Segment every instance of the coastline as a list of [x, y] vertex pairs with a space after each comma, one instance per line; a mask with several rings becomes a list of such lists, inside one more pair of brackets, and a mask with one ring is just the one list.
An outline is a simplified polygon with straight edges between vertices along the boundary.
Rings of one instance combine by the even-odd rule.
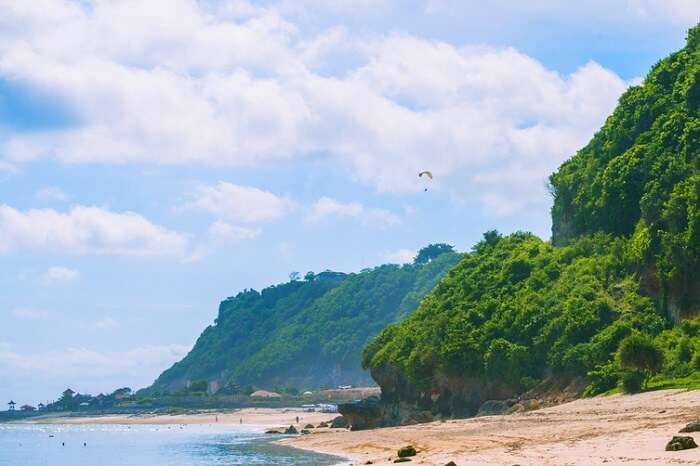
[[[492, 416], [363, 431], [336, 431], [314, 432], [309, 435], [279, 440], [282, 445], [350, 458], [353, 464], [391, 465], [396, 457], [397, 448], [414, 444], [419, 454], [412, 458], [412, 464], [443, 466], [453, 460], [458, 466], [473, 465], [574, 465], [587, 466], [597, 464], [647, 465], [651, 464], [700, 465], [700, 449], [671, 452], [664, 451], [666, 443], [687, 423], [700, 418], [700, 391], [665, 390], [633, 395], [616, 395], [579, 400], [540, 410], [508, 415]], [[700, 433], [692, 434], [695, 438], [700, 443]]]
[[[227, 410], [223, 411], [211, 410], [190, 414], [150, 414], [146, 413], [126, 415], [90, 415], [80, 416], [60, 414], [49, 414], [10, 422], [24, 424], [114, 424], [127, 425], [146, 424], [175, 425], [206, 424], [260, 426], [260, 428], [287, 427], [294, 424], [297, 429], [303, 428], [307, 423], [317, 424], [323, 421], [329, 421], [338, 415], [333, 413], [307, 412], [300, 408], [245, 408], [237, 410]], [[298, 415], [299, 423], [295, 422]]]

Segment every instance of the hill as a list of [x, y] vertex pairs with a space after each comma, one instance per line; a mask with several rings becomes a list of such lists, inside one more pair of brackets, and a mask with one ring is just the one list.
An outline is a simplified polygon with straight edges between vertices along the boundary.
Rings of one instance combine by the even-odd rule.
[[383, 389], [385, 423], [404, 421], [400, 406], [405, 405], [443, 415], [473, 415], [485, 400], [510, 398], [554, 380], [565, 382], [584, 377], [588, 393], [598, 393], [622, 383], [627, 391], [638, 391], [658, 372], [657, 378], [697, 378], [700, 367], [700, 341], [697, 321], [679, 321], [700, 311], [700, 153], [700, 26], [690, 30], [686, 47], [655, 65], [642, 85], [631, 87], [620, 99], [618, 107], [591, 141], [551, 176], [553, 235], [551, 244], [525, 232], [503, 237], [491, 231], [434, 289], [407, 320], [389, 327], [364, 349], [363, 362]]
[[303, 279], [269, 287], [260, 291], [246, 290], [221, 302], [215, 323], [205, 329], [188, 355], [160, 375], [146, 393], [180, 390], [194, 382], [206, 381], [205, 386], [229, 389], [246, 386], [273, 389], [292, 387], [302, 389], [372, 382], [360, 365], [361, 348], [385, 327], [410, 313], [448, 269], [462, 257], [446, 245], [432, 245], [421, 250], [412, 264], [400, 265], [385, 265], [351, 274], [326, 271], [318, 274], [309, 273]]

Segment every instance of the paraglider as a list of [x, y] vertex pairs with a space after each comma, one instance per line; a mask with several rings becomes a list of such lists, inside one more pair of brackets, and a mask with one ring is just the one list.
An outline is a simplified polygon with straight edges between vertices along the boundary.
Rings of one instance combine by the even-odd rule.
[[[427, 179], [433, 180], [433, 176], [432, 172], [428, 171], [423, 171], [418, 174], [419, 179], [420, 178], [423, 178], [424, 175]], [[428, 191], [427, 187], [423, 189], [426, 193]]]

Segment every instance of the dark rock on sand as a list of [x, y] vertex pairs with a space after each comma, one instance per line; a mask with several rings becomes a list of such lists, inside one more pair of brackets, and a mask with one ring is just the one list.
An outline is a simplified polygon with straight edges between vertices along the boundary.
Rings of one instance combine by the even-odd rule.
[[676, 451], [688, 449], [697, 448], [698, 446], [695, 442], [693, 438], [689, 436], [673, 436], [672, 440], [667, 443], [665, 450], [668, 451]]
[[451, 461], [445, 464], [447, 465], [444, 466], [457, 466], [455, 462], [453, 461]]
[[397, 456], [400, 458], [414, 456], [418, 453], [417, 452], [414, 446], [410, 445], [402, 447], [398, 450]]
[[398, 458], [393, 461], [393, 463], [397, 463], [410, 462], [411, 460], [412, 459], [405, 457], [401, 457], [403, 458]]
[[302, 434], [306, 435], [311, 433], [311, 431], [307, 429], [302, 429], [301, 431], [301, 435]]
[[331, 421], [331, 426], [329, 427], [336, 428], [346, 428], [348, 427], [348, 423], [347, 419], [343, 416], [338, 416]]
[[363, 430], [378, 427], [383, 414], [382, 406], [378, 397], [372, 396], [365, 399], [352, 403], [345, 403], [338, 406], [339, 412], [346, 418], [351, 430]]
[[296, 428], [292, 425], [291, 425], [283, 432], [286, 434], [297, 434], [299, 433]]
[[316, 427], [312, 424], [309, 424], [305, 425], [304, 429], [313, 429]]
[[678, 432], [682, 433], [696, 432], [700, 431], [700, 421], [694, 421], [689, 423], [683, 428]]
[[282, 434], [282, 432], [278, 430], [272, 429], [265, 431], [265, 434]]
[[322, 428], [329, 427], [328, 423], [324, 421], [320, 423], [319, 422], [318, 428]]

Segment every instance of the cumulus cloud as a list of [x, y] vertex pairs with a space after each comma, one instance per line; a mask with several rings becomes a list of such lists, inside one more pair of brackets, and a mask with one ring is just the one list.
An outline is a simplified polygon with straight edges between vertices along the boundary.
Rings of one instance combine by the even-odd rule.
[[[0, 152], [10, 164], [45, 156], [68, 162], [122, 162], [248, 166], [319, 154], [334, 158], [351, 169], [355, 178], [383, 192], [404, 192], [422, 189], [415, 181], [416, 172], [429, 168], [436, 176], [435, 190], [500, 206], [496, 212], [507, 213], [521, 207], [526, 200], [545, 199], [544, 177], [581, 146], [604, 121], [628, 83], [593, 61], [566, 75], [559, 74], [516, 49], [499, 47], [459, 46], [405, 34], [351, 37], [341, 28], [330, 28], [308, 38], [284, 15], [291, 3], [262, 7], [238, 0], [226, 7], [214, 2], [178, 0], [94, 2], [89, 9], [67, 0], [0, 3], [0, 76], [52, 95], [71, 108], [80, 123], [66, 128], [10, 134], [0, 145]], [[196, 205], [232, 221], [254, 222], [276, 217], [289, 206], [276, 201], [257, 212], [223, 198], [226, 192], [240, 196], [262, 194], [249, 188], [222, 183], [202, 190]], [[315, 68], [325, 57], [350, 50], [359, 55], [343, 73], [321, 73]], [[695, 11], [692, 1], [674, 0], [674, 11], [684, 14]], [[661, 3], [648, 0], [639, 4], [652, 16]], [[393, 5], [389, 2], [366, 0], [362, 5]], [[341, 2], [333, 8], [338, 11], [355, 2]], [[536, 2], [539, 11], [554, 2]]]
[[[285, 216], [294, 208], [294, 202], [287, 198], [278, 196], [270, 192], [253, 187], [236, 185], [228, 182], [220, 182], [213, 186], [200, 186], [189, 201], [183, 205], [183, 209], [197, 209], [206, 211], [220, 218], [246, 223], [256, 223], [270, 221]], [[213, 225], [213, 233], [218, 234], [227, 229], [224, 223]]]
[[182, 255], [185, 251], [188, 239], [183, 235], [154, 224], [141, 215], [131, 212], [114, 212], [97, 207], [75, 206], [66, 212], [60, 212], [53, 209], [33, 209], [22, 211], [0, 203], [0, 252], [19, 250], [59, 250], [65, 253], [137, 256], [153, 256]]
[[52, 187], [47, 187], [40, 190], [35, 193], [35, 198], [40, 201], [45, 202], [64, 202], [70, 199], [69, 195], [59, 188], [51, 186]]
[[385, 259], [388, 263], [392, 263], [401, 264], [408, 263], [413, 261], [417, 254], [417, 250], [405, 249], [399, 249], [399, 250], [387, 252], [385, 255]]
[[78, 280], [80, 277], [80, 272], [77, 270], [65, 267], [57, 266], [49, 267], [45, 274], [45, 279], [49, 282], [66, 282]]
[[345, 203], [329, 197], [322, 197], [315, 202], [311, 207], [306, 219], [312, 223], [317, 223], [329, 217], [346, 217], [360, 219], [363, 223], [372, 224], [379, 224], [385, 226], [392, 225], [400, 222], [400, 218], [395, 214], [387, 210], [375, 208], [369, 208], [360, 203], [355, 202]]

